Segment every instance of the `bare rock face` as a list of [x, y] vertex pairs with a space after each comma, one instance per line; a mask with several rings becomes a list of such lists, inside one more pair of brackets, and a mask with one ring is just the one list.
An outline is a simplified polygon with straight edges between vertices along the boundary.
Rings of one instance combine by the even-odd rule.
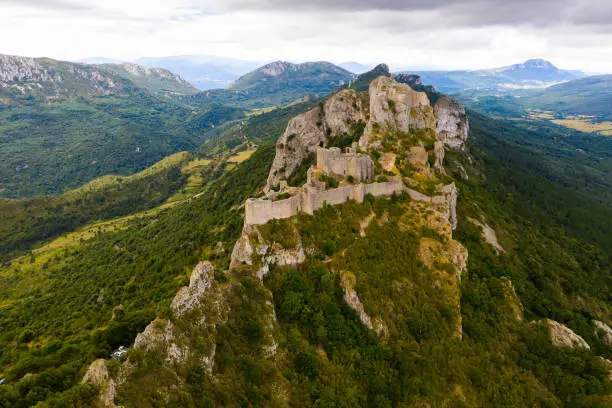
[[379, 127], [381, 131], [391, 131], [395, 130], [407, 132], [412, 128], [420, 129], [425, 128], [435, 129], [436, 119], [426, 94], [412, 90], [409, 85], [396, 82], [388, 77], [380, 76], [370, 84], [369, 92], [370, 100], [370, 118], [364, 135], [360, 141], [360, 147], [364, 149], [368, 147], [373, 135]]
[[468, 220], [478, 227], [482, 228], [482, 236], [488, 244], [489, 243], [494, 248], [497, 253], [501, 253], [506, 252], [505, 250], [498, 241], [496, 233], [494, 229], [487, 224], [471, 218]]
[[333, 137], [344, 134], [349, 134], [351, 129], [351, 125], [359, 120], [366, 120], [362, 113], [363, 109], [361, 105], [361, 101], [354, 90], [342, 90], [328, 99], [324, 106], [325, 123], [327, 131], [330, 137]]
[[194, 269], [191, 274], [189, 287], [182, 287], [172, 301], [172, 308], [177, 315], [181, 315], [192, 310], [200, 304], [200, 297], [211, 287], [214, 280], [213, 272], [214, 267], [209, 261], [202, 261]]
[[119, 408], [114, 402], [116, 391], [116, 385], [114, 380], [110, 376], [104, 359], [96, 359], [89, 367], [82, 380], [83, 383], [89, 383], [99, 388], [100, 391], [95, 402], [95, 407], [114, 408]]
[[217, 324], [226, 321], [229, 312], [224, 304], [223, 293], [218, 287], [214, 287], [213, 265], [206, 260], [198, 264], [192, 272], [189, 286], [181, 288], [173, 300], [172, 307], [174, 314], [171, 320], [156, 319], [147, 326], [144, 331], [138, 334], [135, 340], [134, 349], [158, 353], [165, 356], [165, 361], [171, 363], [180, 363], [188, 359], [193, 353], [194, 348], [189, 337], [190, 333], [176, 326], [191, 326], [191, 331], [198, 330], [206, 339], [207, 352], [200, 352], [203, 365], [206, 370], [211, 371], [214, 359], [216, 328]]
[[584, 339], [566, 326], [560, 323], [550, 319], [546, 319], [545, 322], [549, 331], [552, 344], [558, 347], [566, 347], [575, 348], [577, 347], [590, 349], [590, 347]]
[[251, 226], [245, 223], [241, 236], [235, 244], [233, 248], [231, 256], [230, 269], [237, 267], [242, 264], [252, 265], [252, 257], [254, 250], [249, 238], [249, 234], [252, 228]]
[[303, 161], [320, 146], [326, 136], [331, 138], [350, 133], [352, 124], [365, 119], [361, 102], [354, 90], [343, 90], [332, 96], [322, 107], [314, 108], [307, 112], [292, 119], [289, 123], [284, 133], [278, 140], [276, 146], [276, 155], [268, 179], [266, 191], [270, 191], [271, 187], [279, 185], [281, 180], [291, 177]]
[[267, 190], [269, 191], [271, 187], [279, 185], [281, 180], [290, 177], [296, 170], [302, 162], [311, 153], [316, 149], [324, 139], [324, 114], [320, 108], [315, 108], [290, 120], [284, 133], [278, 140], [276, 146], [276, 153], [267, 182]]
[[436, 119], [436, 132], [437, 138], [450, 148], [464, 150], [468, 137], [469, 129], [469, 125], [464, 106], [459, 102], [445, 95], [441, 95], [437, 101], [433, 108]]
[[443, 142], [438, 141], [434, 143], [434, 152], [435, 156], [434, 169], [444, 175], [446, 172], [444, 168], [445, 147]]
[[602, 331], [603, 333], [602, 340], [607, 344], [612, 347], [612, 328], [603, 322], [596, 320], [595, 319], [594, 323], [597, 329], [595, 333], [599, 335]]
[[3, 55], [0, 54], [0, 82], [17, 82], [44, 81], [48, 81], [51, 77], [47, 70], [34, 59], [27, 57]]
[[344, 289], [344, 297], [347, 305], [357, 312], [359, 318], [363, 325], [376, 332], [379, 337], [387, 337], [388, 331], [382, 319], [370, 317], [365, 311], [364, 307], [357, 294], [354, 288], [356, 284], [356, 277], [350, 272], [344, 270], [341, 274], [341, 285]]

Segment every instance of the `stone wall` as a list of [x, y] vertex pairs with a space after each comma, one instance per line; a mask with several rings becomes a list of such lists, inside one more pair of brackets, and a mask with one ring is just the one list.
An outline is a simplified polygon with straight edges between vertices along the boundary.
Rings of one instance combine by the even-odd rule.
[[245, 224], [250, 225], [262, 225], [273, 219], [285, 219], [297, 215], [300, 211], [311, 215], [325, 204], [334, 206], [352, 200], [362, 203], [367, 193], [377, 197], [388, 196], [408, 190], [400, 179], [388, 182], [350, 185], [330, 190], [319, 190], [306, 185], [297, 195], [284, 200], [274, 201], [270, 199], [248, 199], [245, 203]]
[[340, 175], [345, 177], [352, 176], [356, 182], [367, 181], [372, 180], [374, 173], [374, 166], [372, 161], [368, 156], [357, 153], [342, 153], [339, 148], [333, 148], [327, 149], [321, 148], [317, 148], [317, 168], [327, 174], [333, 174]]
[[245, 203], [245, 222], [249, 225], [262, 225], [273, 219], [284, 219], [295, 215], [301, 210], [301, 193], [284, 200], [274, 201], [271, 199], [257, 199], [249, 198]]

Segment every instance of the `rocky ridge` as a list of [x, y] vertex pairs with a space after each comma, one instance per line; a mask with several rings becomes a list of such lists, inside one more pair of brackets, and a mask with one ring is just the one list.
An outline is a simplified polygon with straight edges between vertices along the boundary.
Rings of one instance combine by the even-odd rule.
[[121, 95], [130, 93], [135, 86], [157, 93], [164, 93], [164, 86], [175, 92], [196, 93], [195, 89], [179, 76], [164, 69], [154, 68], [146, 68], [130, 63], [93, 65], [54, 60], [47, 58], [35, 58], [4, 55], [0, 54], [0, 92], [16, 98], [33, 97], [51, 100], [72, 96], [98, 96]]
[[[437, 119], [425, 93], [412, 90], [410, 85], [399, 83], [388, 77], [377, 77], [370, 85], [368, 95], [362, 95], [351, 89], [342, 90], [331, 97], [323, 104], [291, 120], [276, 146], [276, 154], [265, 188], [267, 196], [257, 201], [274, 212], [268, 217], [255, 217], [251, 212], [254, 202], [247, 201], [247, 218], [243, 232], [232, 253], [232, 269], [244, 265], [253, 266], [261, 279], [272, 266], [296, 265], [305, 261], [304, 254], [316, 252], [314, 248], [303, 248], [302, 240], [297, 233], [298, 246], [286, 249], [277, 243], [266, 240], [256, 224], [264, 223], [271, 218], [287, 218], [304, 210], [304, 204], [295, 204], [292, 210], [274, 210], [276, 199], [282, 195], [291, 195], [287, 203], [301, 196], [301, 203], [314, 191], [326, 191], [318, 181], [320, 177], [349, 177], [358, 180], [349, 170], [327, 171], [335, 165], [323, 165], [321, 154], [326, 151], [320, 147], [349, 134], [356, 124], [363, 123], [363, 135], [354, 135], [358, 141], [347, 152], [355, 151], [357, 143], [363, 155], [370, 155], [380, 168], [397, 175], [393, 180], [403, 180], [404, 186], [394, 192], [406, 191], [412, 200], [408, 208], [410, 222], [400, 223], [400, 228], [411, 230], [430, 228], [445, 237], [444, 242], [429, 238], [421, 238], [419, 256], [426, 267], [436, 272], [449, 290], [448, 296], [457, 314], [457, 334], [461, 336], [458, 281], [467, 269], [467, 250], [451, 236], [457, 224], [456, 205], [457, 191], [453, 183], [446, 185], [439, 182], [446, 177], [443, 164], [445, 148], [462, 150], [466, 141], [464, 133], [470, 127], [459, 103], [450, 105], [443, 99], [444, 109], [437, 110], [441, 118]], [[345, 300], [358, 314], [363, 324], [383, 338], [387, 336], [386, 325], [391, 323], [369, 315], [354, 288], [355, 276], [349, 271], [341, 271], [342, 282], [346, 295]], [[306, 184], [301, 188], [290, 188], [284, 180], [293, 175], [309, 155], [316, 153], [317, 164], [309, 169]], [[438, 183], [432, 195], [418, 191], [424, 183]], [[449, 274], [440, 269], [439, 264], [447, 265], [455, 273]], [[444, 134], [437, 134], [437, 123], [443, 123]], [[351, 187], [342, 180], [337, 191]], [[419, 138], [433, 145], [433, 150], [428, 150]], [[338, 203], [332, 196], [326, 196], [328, 204]], [[455, 128], [450, 127], [447, 123], [455, 123]], [[344, 159], [341, 154], [336, 160]], [[430, 157], [434, 158], [430, 166]]]

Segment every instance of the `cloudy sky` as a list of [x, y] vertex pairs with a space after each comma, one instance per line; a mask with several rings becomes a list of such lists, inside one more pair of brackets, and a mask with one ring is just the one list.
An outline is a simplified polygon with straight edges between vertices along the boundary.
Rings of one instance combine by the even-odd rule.
[[506, 65], [530, 58], [546, 58], [562, 68], [586, 70], [592, 72], [612, 72], [612, 1], [604, 0], [269, 0], [0, 0], [0, 53], [75, 60], [90, 57], [105, 57], [126, 60], [173, 55], [204, 54], [247, 60], [266, 61], [281, 59], [296, 62], [311, 60], [350, 61], [369, 63], [387, 62], [394, 68], [482, 68]]

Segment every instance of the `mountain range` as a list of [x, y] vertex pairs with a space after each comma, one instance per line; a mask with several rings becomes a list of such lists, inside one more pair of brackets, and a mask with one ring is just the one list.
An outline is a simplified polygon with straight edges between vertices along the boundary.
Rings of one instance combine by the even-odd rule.
[[413, 72], [420, 75], [423, 82], [434, 86], [442, 92], [453, 93], [469, 90], [484, 90], [488, 92], [511, 92], [518, 89], [543, 88], [554, 84], [584, 77], [587, 75], [580, 71], [561, 70], [549, 62], [541, 59], [530, 59], [523, 63], [492, 69], [445, 71], [423, 71]]
[[276, 61], [263, 66], [242, 76], [230, 83], [226, 89], [207, 90], [184, 100], [188, 103], [207, 103], [214, 102], [251, 108], [264, 108], [291, 103], [301, 98], [323, 96], [344, 85], [354, 78], [354, 74], [329, 62], [309, 62], [298, 64], [281, 61]]

